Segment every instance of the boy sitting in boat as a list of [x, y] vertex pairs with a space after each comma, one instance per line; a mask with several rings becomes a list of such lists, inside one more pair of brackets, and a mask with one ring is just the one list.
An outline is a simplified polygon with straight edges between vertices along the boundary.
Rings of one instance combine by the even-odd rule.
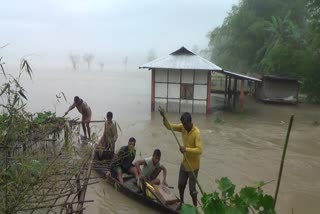
[[[148, 157], [144, 159], [135, 161], [135, 165], [136, 167], [139, 175], [144, 178], [147, 183], [153, 184], [160, 185], [161, 181], [157, 177], [163, 169], [163, 177], [162, 184], [167, 186], [166, 177], [167, 172], [165, 167], [164, 166], [160, 164], [161, 155], [161, 151], [159, 149], [155, 149], [152, 157]], [[143, 165], [142, 170], [141, 170], [140, 166]]]
[[136, 151], [135, 148], [136, 139], [134, 137], [130, 137], [132, 138], [129, 138], [128, 145], [126, 146], [121, 147], [117, 154], [113, 157], [111, 165], [111, 169], [106, 171], [106, 176], [111, 176], [117, 178], [122, 185], [124, 183], [123, 178], [123, 173], [133, 174], [138, 181], [138, 177], [139, 178], [137, 169], [132, 163], [135, 158]]

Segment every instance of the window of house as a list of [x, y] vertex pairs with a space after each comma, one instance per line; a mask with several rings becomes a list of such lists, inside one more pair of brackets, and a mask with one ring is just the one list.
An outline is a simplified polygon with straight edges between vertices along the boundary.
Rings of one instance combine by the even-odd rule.
[[181, 88], [180, 86], [181, 92], [181, 99], [193, 99], [194, 95], [193, 97], [193, 90], [194, 92], [193, 85], [194, 84], [181, 84]]

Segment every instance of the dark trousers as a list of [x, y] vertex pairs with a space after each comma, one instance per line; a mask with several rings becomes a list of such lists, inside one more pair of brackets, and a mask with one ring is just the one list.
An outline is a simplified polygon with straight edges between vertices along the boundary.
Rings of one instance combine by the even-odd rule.
[[[194, 176], [193, 175], [192, 171], [186, 171], [183, 165], [181, 164], [179, 172], [178, 189], [179, 187], [180, 197], [181, 201], [184, 202], [183, 196], [186, 185], [189, 178], [189, 188], [190, 194], [194, 203], [196, 202], [197, 194], [198, 193], [196, 189], [196, 180]], [[194, 169], [194, 173], [197, 178], [198, 174], [199, 169], [195, 170]]]

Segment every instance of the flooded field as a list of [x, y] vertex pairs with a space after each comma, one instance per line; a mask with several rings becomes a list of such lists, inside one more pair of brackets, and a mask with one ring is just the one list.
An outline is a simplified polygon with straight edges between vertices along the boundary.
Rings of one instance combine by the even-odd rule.
[[[320, 106], [301, 104], [297, 106], [275, 105], [258, 103], [249, 97], [245, 101], [245, 113], [237, 113], [215, 112], [209, 115], [193, 115], [194, 124], [200, 128], [203, 144], [203, 151], [199, 176], [199, 180], [205, 191], [210, 192], [216, 189], [215, 179], [225, 176], [229, 177], [238, 188], [247, 185], [254, 185], [256, 181], [274, 181], [264, 187], [267, 193], [274, 195], [281, 157], [290, 115], [294, 114], [295, 118], [288, 147], [277, 204], [278, 213], [312, 213], [317, 213], [320, 208], [320, 110]], [[175, 187], [174, 191], [178, 195], [177, 185], [178, 171], [180, 164], [181, 156], [172, 134], [163, 127], [161, 118], [158, 112], [150, 112], [150, 82], [151, 76], [149, 71], [141, 71], [121, 73], [93, 72], [36, 72], [32, 81], [25, 78], [24, 84], [29, 96], [29, 109], [33, 111], [51, 110], [62, 116], [77, 94], [90, 105], [93, 112], [92, 120], [102, 120], [107, 111], [112, 111], [122, 130], [116, 143], [117, 148], [126, 144], [129, 137], [134, 136], [137, 140], [137, 158], [151, 156], [154, 149], [159, 148], [162, 152], [162, 162], [168, 169], [168, 183]], [[94, 199], [93, 203], [87, 204], [85, 213], [158, 213], [126, 197], [107, 184], [100, 178], [100, 183], [89, 186], [86, 199]], [[55, 95], [63, 91], [67, 97], [69, 104], [61, 99], [58, 103]], [[180, 114], [168, 114], [168, 119], [172, 122], [179, 122]], [[92, 124], [95, 133], [102, 134], [102, 124]], [[74, 110], [67, 115], [73, 118], [79, 116], [78, 111]], [[191, 203], [191, 199], [186, 189], [186, 202]]]

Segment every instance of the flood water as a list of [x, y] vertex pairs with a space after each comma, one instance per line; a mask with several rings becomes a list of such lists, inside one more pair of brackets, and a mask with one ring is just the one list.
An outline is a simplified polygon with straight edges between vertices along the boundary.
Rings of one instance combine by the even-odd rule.
[[[297, 106], [275, 105], [257, 103], [253, 100], [246, 98], [245, 103], [245, 112], [241, 114], [237, 113], [215, 112], [209, 115], [193, 115], [194, 124], [200, 128], [203, 144], [203, 151], [199, 176], [200, 183], [206, 192], [213, 192], [217, 187], [214, 180], [227, 175], [238, 188], [247, 185], [254, 185], [256, 181], [274, 181], [263, 188], [267, 193], [274, 195], [281, 157], [290, 115], [294, 114], [295, 118], [288, 147], [276, 209], [278, 213], [312, 213], [318, 213], [320, 209], [320, 127], [315, 121], [320, 122], [320, 106], [301, 104]], [[158, 112], [150, 113], [150, 96], [151, 76], [149, 71], [142, 70], [133, 72], [67, 72], [53, 71], [47, 72], [35, 71], [32, 81], [24, 78], [24, 86], [28, 92], [29, 102], [28, 108], [33, 111], [51, 110], [62, 116], [76, 95], [80, 96], [90, 105], [93, 112], [92, 120], [102, 120], [107, 111], [112, 111], [122, 130], [116, 143], [117, 148], [126, 144], [129, 137], [134, 136], [137, 140], [137, 158], [151, 156], [154, 149], [159, 148], [162, 152], [162, 162], [168, 170], [168, 183], [175, 187], [174, 191], [178, 196], [177, 180], [181, 157], [173, 135], [163, 127], [161, 118]], [[89, 186], [86, 199], [95, 201], [86, 205], [85, 213], [158, 213], [134, 201], [118, 192], [112, 187], [105, 183], [103, 179], [99, 179], [100, 183]], [[55, 95], [63, 91], [67, 97], [69, 104], [62, 99], [58, 103]], [[179, 122], [180, 114], [168, 114], [168, 119], [172, 122]], [[94, 131], [101, 135], [102, 129], [102, 124], [92, 124]], [[68, 116], [72, 118], [81, 115], [74, 109]], [[191, 199], [187, 188], [185, 194], [187, 203], [191, 203]]]

